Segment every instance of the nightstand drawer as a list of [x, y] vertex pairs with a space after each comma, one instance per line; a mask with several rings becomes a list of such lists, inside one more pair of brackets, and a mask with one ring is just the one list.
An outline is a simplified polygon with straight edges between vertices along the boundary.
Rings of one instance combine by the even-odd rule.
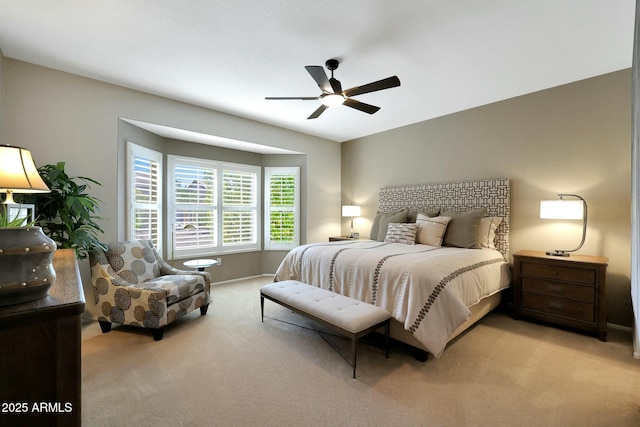
[[526, 292], [522, 292], [522, 308], [559, 316], [586, 321], [593, 322], [595, 318], [594, 309], [594, 304], [576, 301], [534, 293]]
[[551, 264], [543, 264], [522, 262], [521, 267], [522, 269], [521, 274], [524, 276], [533, 276], [558, 280], [568, 281], [593, 285], [596, 279], [596, 273], [594, 269], [576, 268], [558, 266]]
[[595, 286], [573, 284], [564, 282], [551, 281], [549, 280], [530, 277], [522, 277], [522, 291], [542, 294], [590, 303], [594, 303], [596, 295], [595, 295]]

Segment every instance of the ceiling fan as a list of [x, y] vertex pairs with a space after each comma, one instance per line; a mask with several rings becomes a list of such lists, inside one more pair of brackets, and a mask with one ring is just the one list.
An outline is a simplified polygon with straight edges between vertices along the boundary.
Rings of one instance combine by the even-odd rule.
[[367, 84], [343, 90], [340, 81], [334, 78], [333, 71], [338, 68], [339, 62], [337, 59], [328, 59], [325, 64], [327, 69], [331, 71], [331, 78], [328, 78], [322, 66], [305, 66], [305, 68], [318, 85], [322, 92], [322, 94], [316, 97], [265, 97], [266, 100], [321, 100], [322, 104], [307, 119], [314, 119], [318, 117], [328, 108], [332, 106], [344, 105], [364, 112], [369, 114], [373, 114], [381, 108], [352, 99], [351, 97], [367, 93], [400, 86], [400, 81], [398, 77], [394, 76]]

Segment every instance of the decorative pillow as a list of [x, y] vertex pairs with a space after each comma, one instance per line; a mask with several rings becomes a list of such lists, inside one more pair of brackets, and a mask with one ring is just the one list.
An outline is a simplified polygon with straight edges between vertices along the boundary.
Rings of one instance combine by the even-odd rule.
[[384, 241], [387, 233], [388, 225], [391, 223], [407, 223], [407, 211], [401, 211], [399, 212], [382, 214], [379, 224], [379, 229], [378, 234], [375, 240], [382, 242]]
[[435, 217], [439, 215], [440, 209], [441, 208], [434, 208], [436, 209], [419, 211], [415, 210], [408, 210], [408, 215], [406, 223], [407, 222], [408, 222], [412, 223], [417, 221], [417, 216], [421, 213], [429, 217]]
[[420, 226], [416, 234], [416, 243], [438, 247], [442, 246], [442, 242], [447, 226], [451, 219], [450, 217], [442, 216], [430, 217], [424, 214], [418, 213], [416, 223]]
[[383, 213], [378, 211], [375, 216], [372, 225], [369, 238], [372, 240], [377, 240], [380, 226], [380, 222], [382, 217], [384, 214]]
[[476, 210], [463, 213], [458, 213], [451, 211], [440, 212], [442, 216], [446, 216], [451, 218], [446, 230], [443, 243], [444, 246], [450, 246], [475, 249], [480, 248], [480, 226], [481, 220], [486, 212], [486, 208]]
[[416, 232], [418, 228], [418, 224], [414, 223], [388, 223], [388, 230], [384, 242], [389, 243], [401, 243], [410, 245], [414, 245], [416, 241]]
[[486, 217], [481, 219], [480, 228], [480, 247], [486, 247], [495, 249], [495, 231], [502, 221], [502, 218], [498, 217]]

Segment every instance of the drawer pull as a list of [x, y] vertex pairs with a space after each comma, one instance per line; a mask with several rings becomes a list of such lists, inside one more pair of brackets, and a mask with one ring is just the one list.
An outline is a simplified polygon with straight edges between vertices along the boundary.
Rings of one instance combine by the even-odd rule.
[[555, 309], [562, 310], [563, 308], [563, 304], [558, 303], [554, 302], [548, 302], [547, 306], [550, 308]]
[[563, 293], [564, 288], [560, 286], [548, 285], [548, 287], [547, 288], [549, 292], [559, 293]]

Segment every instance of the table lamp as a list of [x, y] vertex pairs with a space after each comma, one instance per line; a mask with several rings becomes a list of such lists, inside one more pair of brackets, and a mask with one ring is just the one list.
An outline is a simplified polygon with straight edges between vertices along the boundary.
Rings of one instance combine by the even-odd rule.
[[[556, 256], [569, 256], [569, 252], [574, 252], [580, 249], [583, 245], [585, 241], [587, 225], [587, 205], [585, 200], [580, 196], [573, 194], [558, 194], [559, 200], [542, 200], [540, 203], [540, 219], [547, 219], [572, 220], [583, 220], [583, 230], [581, 242], [575, 249], [567, 250], [555, 250], [546, 252], [547, 255]], [[574, 197], [580, 200], [565, 200], [564, 197]]]
[[[56, 243], [44, 234], [40, 227], [26, 227], [9, 225], [0, 228], [0, 306], [23, 303], [45, 297], [50, 287], [56, 280], [55, 272], [52, 265], [53, 255], [56, 249]], [[4, 211], [4, 215], [9, 215], [10, 208], [14, 205], [13, 193], [43, 193], [51, 192], [40, 176], [29, 151], [23, 148], [9, 145], [0, 145], [0, 192], [6, 193], [6, 199], [0, 206]]]
[[342, 216], [345, 217], [349, 217], [351, 218], [350, 227], [350, 233], [349, 237], [354, 239], [353, 222], [354, 217], [359, 217], [361, 214], [361, 210], [360, 206], [354, 205], [343, 205], [342, 208]]
[[0, 192], [6, 193], [4, 204], [14, 204], [13, 193], [44, 193], [51, 192], [40, 176], [32, 158], [30, 151], [20, 147], [8, 145], [0, 145]]

